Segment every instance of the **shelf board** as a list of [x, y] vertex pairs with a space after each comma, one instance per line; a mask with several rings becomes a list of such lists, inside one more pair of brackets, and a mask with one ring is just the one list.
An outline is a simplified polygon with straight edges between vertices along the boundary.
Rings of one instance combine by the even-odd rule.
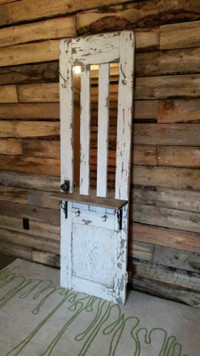
[[107, 197], [106, 198], [98, 197], [96, 195], [96, 191], [92, 190], [88, 196], [86, 195], [80, 195], [79, 191], [77, 190], [72, 193], [66, 193], [62, 192], [53, 194], [50, 197], [57, 200], [63, 201], [76, 202], [80, 203], [85, 204], [101, 207], [117, 210], [121, 208], [129, 202], [125, 200], [119, 200], [114, 198], [114, 192], [109, 192]]

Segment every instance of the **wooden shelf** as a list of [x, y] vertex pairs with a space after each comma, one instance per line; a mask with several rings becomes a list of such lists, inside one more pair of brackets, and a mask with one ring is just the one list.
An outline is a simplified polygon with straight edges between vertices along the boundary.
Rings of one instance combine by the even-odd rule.
[[108, 193], [108, 197], [104, 198], [96, 196], [96, 192], [95, 190], [91, 191], [90, 195], [88, 196], [79, 194], [79, 191], [76, 190], [75, 192], [71, 193], [66, 193], [62, 192], [53, 194], [52, 193], [51, 198], [62, 201], [78, 202], [84, 204], [85, 204], [102, 207], [117, 210], [121, 208], [128, 203], [126, 200], [118, 200], [114, 198], [114, 192], [110, 192]]

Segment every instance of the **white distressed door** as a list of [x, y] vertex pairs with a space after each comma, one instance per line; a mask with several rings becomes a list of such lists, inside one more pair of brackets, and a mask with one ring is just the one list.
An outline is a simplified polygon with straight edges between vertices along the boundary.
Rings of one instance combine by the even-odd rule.
[[[134, 52], [134, 35], [132, 31], [124, 31], [112, 33], [65, 40], [61, 40], [60, 51], [60, 99], [61, 121], [61, 181], [62, 187], [69, 185], [68, 192], [60, 195], [62, 201], [61, 214], [61, 286], [83, 292], [116, 302], [124, 303], [126, 298], [127, 266], [128, 215], [131, 165], [131, 139], [133, 88]], [[115, 190], [113, 197], [108, 194], [107, 183], [108, 159], [109, 92], [110, 63], [119, 63], [119, 78], [116, 157]], [[95, 194], [90, 191], [90, 81], [92, 64], [99, 66], [98, 103], [97, 176], [97, 188]], [[74, 193], [74, 173], [73, 124], [74, 120], [73, 109], [73, 66], [81, 66], [80, 103], [81, 107], [80, 118], [80, 188]]]

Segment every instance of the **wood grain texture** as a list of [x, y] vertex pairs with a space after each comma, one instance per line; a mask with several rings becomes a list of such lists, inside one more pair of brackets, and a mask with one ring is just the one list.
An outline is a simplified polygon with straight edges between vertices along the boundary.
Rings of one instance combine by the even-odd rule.
[[161, 26], [160, 39], [160, 48], [163, 49], [171, 49], [182, 48], [199, 47], [200, 37], [200, 21], [189, 22], [173, 24], [169, 25]]
[[[22, 64], [27, 63], [35, 63], [49, 61], [58, 60], [59, 54], [59, 40], [48, 40], [46, 41], [29, 43], [25, 44], [21, 44], [13, 46], [0, 48], [0, 65], [1, 67], [5, 66], [9, 66]], [[34, 57], [33, 55], [34, 52]]]
[[12, 202], [14, 203], [27, 204], [27, 190], [22, 188], [15, 187], [11, 187], [5, 186], [0, 185], [0, 200], [3, 201]]
[[0, 137], [16, 137], [20, 138], [33, 137], [42, 137], [55, 136], [59, 136], [60, 130], [60, 126], [58, 122], [28, 121], [24, 121], [7, 120], [3, 121], [0, 121]]
[[179, 189], [187, 189], [200, 190], [200, 169], [179, 168], [171, 167], [155, 167], [135, 166], [133, 170], [132, 183], [139, 185], [151, 186], [166, 187], [174, 188]]
[[0, 169], [3, 170], [25, 172], [29, 173], [42, 174], [50, 175], [55, 176], [59, 176], [60, 174], [60, 160], [48, 158], [32, 157], [17, 156], [19, 157], [16, 160], [16, 156], [11, 156], [1, 155], [0, 158]]
[[31, 260], [31, 249], [27, 247], [23, 246], [19, 246], [15, 244], [9, 243], [6, 242], [1, 240], [0, 243], [0, 249], [1, 253], [6, 254], [17, 257], [27, 260]]
[[193, 48], [191, 49], [183, 49], [167, 51], [160, 51], [140, 53], [136, 53], [136, 72], [137, 76], [149, 76], [169, 74], [176, 74], [200, 73], [200, 66], [199, 62], [200, 50], [199, 48]]
[[135, 99], [154, 99], [177, 98], [184, 98], [182, 97], [191, 98], [200, 98], [200, 77], [199, 73], [194, 75], [183, 75], [173, 76], [175, 75], [153, 77], [145, 78], [136, 78]]
[[[28, 234], [43, 237], [54, 240], [60, 240], [60, 233], [59, 235], [60, 230], [58, 226], [53, 225], [35, 221], [29, 220], [29, 230], [26, 230], [26, 234]], [[24, 232], [23, 225], [23, 220], [19, 218], [4, 215], [0, 215], [0, 227], [4, 229], [7, 229], [18, 232]]]
[[[28, 0], [23, 0], [21, 1], [14, 2], [2, 5], [0, 9], [0, 18], [1, 20], [0, 25], [15, 23], [23, 21], [28, 21], [36, 19], [48, 17], [52, 17], [58, 15], [62, 15], [73, 12], [85, 9], [88, 9], [101, 6], [105, 6], [114, 4], [116, 2], [113, 0], [91, 0], [86, 3], [82, 0], [78, 0], [75, 2], [71, 0], [57, 0], [56, 6], [54, 0], [43, 0], [42, 5], [40, 0], [35, 0], [33, 3]], [[122, 3], [128, 0], [121, 0]], [[7, 15], [5, 18], [5, 14]]]
[[200, 233], [200, 227], [199, 222], [200, 214], [192, 212], [187, 212], [180, 210], [170, 208], [170, 209], [162, 207], [157, 207], [137, 204], [135, 203], [132, 207], [131, 211], [130, 219], [135, 222], [140, 223], [157, 226], [175, 229], [178, 229], [187, 231]]
[[0, 47], [8, 46], [12, 46], [18, 44], [36, 41], [41, 40], [53, 39], [57, 38], [70, 37], [76, 36], [75, 16], [65, 16], [67, 17], [49, 19], [44, 21], [40, 21], [6, 28], [0, 28]]
[[160, 145], [167, 145], [196, 146], [200, 146], [200, 126], [195, 124], [165, 124], [148, 124], [134, 124], [134, 140], [135, 144]]
[[180, 270], [185, 270], [193, 272], [199, 272], [200, 266], [200, 255], [195, 253], [192, 253], [192, 254], [187, 251], [181, 251], [176, 249], [172, 249], [161, 246], [155, 246], [154, 259], [154, 263], [179, 269]]
[[128, 4], [125, 6], [121, 5], [111, 6], [103, 12], [96, 9], [80, 13], [77, 18], [78, 24], [78, 32], [82, 34], [88, 32], [96, 33], [107, 30], [135, 28], [136, 27], [149, 27], [166, 23], [170, 20], [172, 22], [177, 20], [177, 10], [179, 14], [179, 21], [184, 21], [187, 19], [191, 19], [195, 20], [199, 19], [199, 4], [194, 1], [188, 2], [184, 0], [163, 2], [158, 0], [159, 1], [148, 1], [141, 4], [135, 3]]
[[3, 215], [11, 216], [19, 218], [24, 218], [31, 219], [31, 220], [59, 226], [60, 218], [59, 210], [40, 207], [33, 205], [17, 203], [8, 202], [4, 201], [0, 201], [0, 214]]
[[13, 85], [9, 86], [1, 86], [0, 89], [0, 103], [14, 103], [18, 102], [16, 87]]
[[60, 260], [59, 256], [54, 253], [47, 252], [45, 251], [41, 251], [35, 250], [33, 249], [31, 253], [31, 259], [34, 263], [35, 262], [43, 264], [54, 267], [60, 267]]
[[161, 228], [140, 224], [134, 224], [130, 226], [130, 237], [136, 241], [153, 244], [153, 245], [157, 245], [169, 247], [181, 250], [189, 251], [197, 253], [200, 253], [200, 235], [198, 234], [185, 232], [185, 231], [169, 229]]
[[59, 104], [57, 103], [20, 103], [16, 104], [0, 104], [0, 118], [5, 119], [42, 119], [40, 120], [47, 119], [59, 119]]
[[7, 171], [0, 170], [0, 184], [4, 186], [16, 187], [28, 189], [37, 189], [41, 191], [59, 192], [59, 180], [57, 177], [51, 176], [42, 175], [34, 174], [30, 174], [21, 172]]
[[4, 67], [0, 67], [0, 85], [13, 84], [21, 84], [49, 82], [58, 82], [58, 69], [59, 65], [58, 60], [56, 61], [49, 62], [28, 64]]
[[193, 99], [188, 100], [189, 99], [185, 100], [160, 100], [158, 104], [158, 108], [157, 119], [159, 123], [164, 123], [189, 122], [194, 122], [198, 123], [200, 120], [200, 101], [199, 99], [191, 100]]
[[54, 240], [46, 238], [38, 237], [33, 235], [27, 234], [24, 230], [24, 233], [20, 232], [17, 232], [0, 228], [0, 232], [2, 241], [20, 246], [26, 246], [24, 247], [34, 248], [32, 249], [48, 252], [59, 254], [59, 241]]
[[21, 155], [22, 153], [22, 144], [20, 140], [12, 139], [0, 139], [0, 154], [11, 155]]
[[175, 209], [186, 211], [200, 212], [200, 191], [183, 190], [177, 189], [164, 188], [154, 187], [150, 187], [134, 186], [131, 193], [131, 198], [133, 203], [145, 204], [155, 206], [165, 207]]
[[45, 83], [41, 84], [37, 83], [39, 84], [26, 85], [22, 85], [17, 87], [18, 97], [18, 101], [21, 102], [59, 102], [59, 87], [58, 83], [45, 84]]
[[[60, 141], [59, 141], [37, 140], [25, 139], [21, 142], [23, 154], [25, 156], [39, 157], [56, 158], [60, 158]], [[1, 140], [0, 142], [0, 148], [1, 146]]]
[[200, 147], [191, 147], [169, 146], [164, 146], [158, 148], [158, 165], [163, 165], [179, 167], [191, 167], [200, 168]]

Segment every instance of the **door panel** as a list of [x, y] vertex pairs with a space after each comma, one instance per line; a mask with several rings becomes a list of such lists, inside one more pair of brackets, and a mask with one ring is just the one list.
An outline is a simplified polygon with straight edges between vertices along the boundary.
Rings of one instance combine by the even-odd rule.
[[103, 284], [109, 287], [113, 287], [113, 275], [115, 255], [115, 246], [113, 246], [114, 239], [114, 235], [113, 230], [92, 226], [82, 225], [74, 223], [72, 225], [72, 288], [73, 286], [73, 276], [86, 279], [94, 282]]

